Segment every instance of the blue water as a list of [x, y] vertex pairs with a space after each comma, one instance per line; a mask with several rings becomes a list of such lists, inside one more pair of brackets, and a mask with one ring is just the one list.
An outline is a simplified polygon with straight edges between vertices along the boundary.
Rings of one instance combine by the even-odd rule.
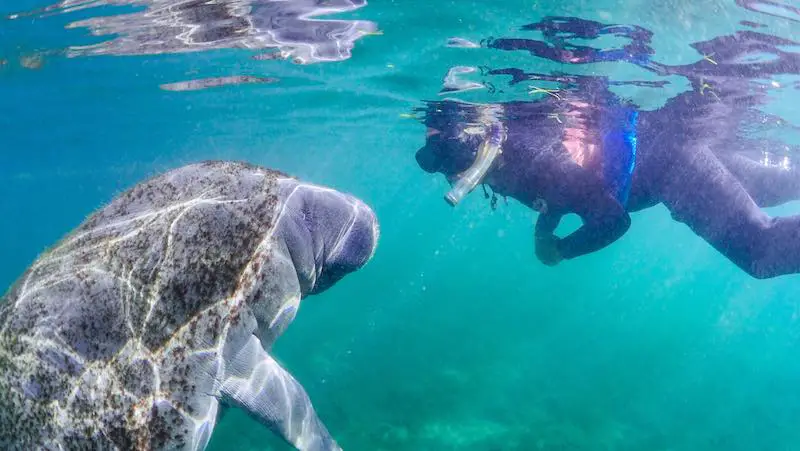
[[[610, 62], [569, 68], [525, 53], [446, 47], [447, 39], [456, 36], [476, 42], [488, 37], [524, 35], [518, 28], [548, 15], [571, 16], [619, 24], [636, 24], [652, 31], [656, 58], [663, 64], [687, 64], [703, 58], [688, 44], [744, 29], [741, 19], [766, 24], [770, 34], [800, 40], [800, 16], [772, 6], [778, 17], [755, 12], [721, 0], [700, 2], [651, 0], [448, 2], [378, 0], [335, 18], [370, 21], [382, 32], [357, 38], [351, 55], [335, 61], [301, 65], [279, 60], [253, 60], [251, 50], [222, 48], [190, 53], [66, 57], [45, 52], [39, 68], [24, 68], [19, 59], [38, 53], [108, 40], [65, 25], [80, 19], [133, 11], [143, 7], [100, 7], [57, 16], [0, 20], [0, 135], [0, 285], [9, 286], [41, 252], [124, 189], [153, 174], [202, 159], [238, 159], [268, 166], [357, 195], [374, 208], [381, 222], [381, 243], [373, 261], [326, 293], [305, 301], [295, 322], [275, 346], [276, 356], [306, 388], [321, 418], [345, 450], [508, 450], [767, 451], [800, 450], [800, 275], [755, 281], [658, 207], [634, 215], [631, 230], [610, 247], [551, 269], [534, 258], [532, 232], [535, 215], [513, 200], [494, 211], [477, 191], [454, 210], [442, 200], [447, 181], [419, 170], [413, 154], [425, 142], [425, 127], [407, 115], [424, 100], [438, 100], [444, 77], [453, 66], [516, 66], [539, 72], [558, 71], [642, 80], [660, 79], [634, 65]], [[234, 410], [220, 420], [210, 450], [288, 449], [277, 438], [243, 413]], [[232, 75], [275, 77], [278, 82], [229, 86], [197, 91], [164, 91], [161, 84]], [[618, 91], [651, 109], [688, 87], [679, 77], [667, 77], [673, 84], [664, 88], [622, 87]], [[767, 110], [799, 126], [797, 79], [786, 77]], [[15, 0], [0, 4], [0, 16], [48, 5], [41, 1]], [[769, 211], [774, 214], [800, 213], [797, 201]], [[452, 95], [471, 100], [487, 95], [480, 89]], [[525, 88], [509, 89], [497, 99], [525, 95]], [[617, 45], [606, 35], [592, 45], [602, 48]], [[798, 145], [796, 136], [778, 131], [775, 136]], [[559, 230], [574, 228], [578, 220], [572, 217]]]

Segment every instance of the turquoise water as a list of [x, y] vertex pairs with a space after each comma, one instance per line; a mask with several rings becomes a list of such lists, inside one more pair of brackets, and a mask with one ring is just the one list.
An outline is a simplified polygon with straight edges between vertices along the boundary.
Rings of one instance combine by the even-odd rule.
[[[551, 268], [538, 263], [533, 254], [532, 227], [535, 215], [512, 200], [492, 211], [478, 191], [453, 210], [442, 199], [447, 181], [420, 171], [413, 154], [424, 142], [424, 125], [404, 116], [424, 100], [437, 100], [444, 76], [452, 66], [489, 64], [653, 80], [654, 76], [617, 62], [565, 69], [528, 55], [445, 47], [448, 38], [456, 36], [476, 41], [489, 36], [523, 35], [518, 28], [552, 14], [642, 26], [652, 31], [658, 61], [679, 65], [702, 58], [688, 44], [741, 29], [740, 19], [770, 24], [770, 34], [800, 38], [799, 22], [749, 11], [725, 0], [701, 2], [646, 0], [587, 2], [527, 1], [440, 2], [375, 0], [362, 8], [336, 17], [374, 22], [382, 33], [357, 39], [351, 58], [305, 65], [251, 59], [252, 51], [225, 49], [157, 55], [73, 57], [45, 54], [38, 69], [23, 68], [19, 58], [41, 51], [103, 41], [81, 28], [63, 29], [74, 20], [118, 12], [105, 7], [56, 16], [0, 22], [0, 121], [0, 211], [5, 212], [0, 227], [0, 285], [7, 286], [46, 248], [122, 190], [155, 173], [202, 159], [239, 159], [271, 167], [357, 195], [374, 208], [382, 224], [381, 244], [373, 262], [326, 293], [306, 300], [296, 321], [274, 348], [278, 358], [306, 388], [321, 418], [345, 450], [726, 450], [800, 450], [800, 312], [798, 275], [760, 281], [748, 277], [659, 206], [633, 216], [631, 231], [607, 249]], [[234, 410], [221, 419], [209, 450], [287, 449], [271, 433], [242, 413]], [[158, 86], [190, 79], [247, 74], [279, 79], [275, 82], [192, 91], [165, 91]], [[769, 109], [800, 126], [796, 103], [800, 96], [788, 81]], [[624, 88], [630, 97], [655, 107], [685, 87], [675, 79], [671, 88]], [[3, 15], [48, 5], [28, 0], [0, 4]], [[800, 212], [797, 202], [769, 211], [778, 215]], [[459, 96], [469, 100], [485, 95], [478, 90]], [[576, 227], [573, 217], [561, 230]]]

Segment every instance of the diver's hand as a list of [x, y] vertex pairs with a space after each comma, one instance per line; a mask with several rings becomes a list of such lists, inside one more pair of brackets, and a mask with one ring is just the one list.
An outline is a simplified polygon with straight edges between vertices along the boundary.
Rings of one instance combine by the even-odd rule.
[[538, 259], [547, 266], [554, 266], [563, 260], [563, 258], [560, 253], [557, 246], [558, 238], [552, 235], [548, 236], [535, 236], [535, 252]]

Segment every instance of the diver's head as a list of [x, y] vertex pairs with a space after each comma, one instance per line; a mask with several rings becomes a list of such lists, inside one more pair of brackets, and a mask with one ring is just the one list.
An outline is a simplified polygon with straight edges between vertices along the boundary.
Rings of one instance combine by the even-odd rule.
[[482, 130], [475, 123], [470, 116], [474, 116], [465, 105], [451, 101], [430, 103], [425, 110], [426, 140], [425, 145], [416, 152], [416, 160], [421, 169], [429, 173], [440, 173], [449, 179], [469, 168], [475, 160], [479, 147], [483, 141]]
[[477, 105], [451, 101], [428, 103], [424, 121], [427, 129], [425, 146], [417, 151], [416, 160], [421, 169], [429, 173], [442, 173], [454, 188], [446, 195], [446, 199], [452, 206], [456, 204], [481, 182], [499, 154], [505, 137], [505, 130], [499, 117], [499, 107], [491, 105]]

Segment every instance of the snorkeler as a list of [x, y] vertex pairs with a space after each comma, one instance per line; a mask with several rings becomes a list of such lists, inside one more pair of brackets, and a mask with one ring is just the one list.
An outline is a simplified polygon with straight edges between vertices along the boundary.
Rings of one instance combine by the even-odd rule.
[[[481, 106], [450, 100], [430, 103], [426, 110], [427, 144], [415, 154], [419, 166], [428, 173], [443, 173], [453, 185], [445, 199], [454, 206], [481, 183], [499, 195], [510, 197], [539, 212], [534, 231], [536, 256], [548, 266], [602, 249], [622, 237], [631, 224], [629, 213], [663, 203], [676, 220], [685, 224], [752, 277], [765, 278], [800, 272], [800, 216], [770, 217], [760, 209], [800, 198], [800, 173], [784, 165], [768, 165], [734, 152], [730, 148], [747, 142], [727, 136], [724, 115], [735, 116], [722, 105], [692, 91], [675, 97], [656, 111], [639, 111], [604, 88], [565, 92], [536, 102], [513, 102]], [[553, 235], [563, 215], [577, 213], [584, 225], [564, 238]], [[686, 112], [705, 108], [708, 121], [703, 124]]]
[[[480, 68], [483, 74], [510, 77], [509, 87], [526, 82], [554, 82], [565, 89], [545, 89], [531, 84], [529, 94], [544, 94], [539, 100], [480, 105], [448, 100], [428, 103], [423, 112], [427, 133], [426, 144], [415, 156], [420, 167], [427, 172], [444, 174], [453, 186], [445, 198], [453, 206], [479, 185], [493, 189], [492, 207], [498, 195], [510, 197], [539, 212], [534, 232], [537, 257], [548, 266], [602, 249], [623, 236], [631, 225], [630, 213], [664, 203], [674, 219], [685, 224], [745, 272], [759, 279], [800, 272], [800, 216], [772, 217], [760, 209], [800, 199], [800, 173], [789, 160], [785, 145], [755, 136], [753, 131], [786, 122], [759, 109], [768, 102], [769, 89], [782, 86], [774, 77], [800, 75], [800, 54], [786, 50], [797, 42], [747, 29], [690, 45], [704, 57], [693, 64], [669, 65], [655, 61], [650, 31], [635, 25], [606, 24], [578, 18], [553, 16], [522, 27], [521, 31], [537, 31], [543, 38], [491, 38], [481, 41], [481, 47], [503, 51], [523, 52], [564, 65], [624, 61], [662, 77], [679, 76], [690, 82], [692, 88], [672, 98], [656, 110], [644, 110], [612, 93], [613, 86], [662, 87], [667, 81], [621, 81], [602, 76], [528, 72], [518, 68]], [[584, 224], [563, 239], [554, 235], [562, 217], [575, 212]], [[605, 35], [629, 39], [628, 43], [613, 49], [591, 47], [587, 42]]]

